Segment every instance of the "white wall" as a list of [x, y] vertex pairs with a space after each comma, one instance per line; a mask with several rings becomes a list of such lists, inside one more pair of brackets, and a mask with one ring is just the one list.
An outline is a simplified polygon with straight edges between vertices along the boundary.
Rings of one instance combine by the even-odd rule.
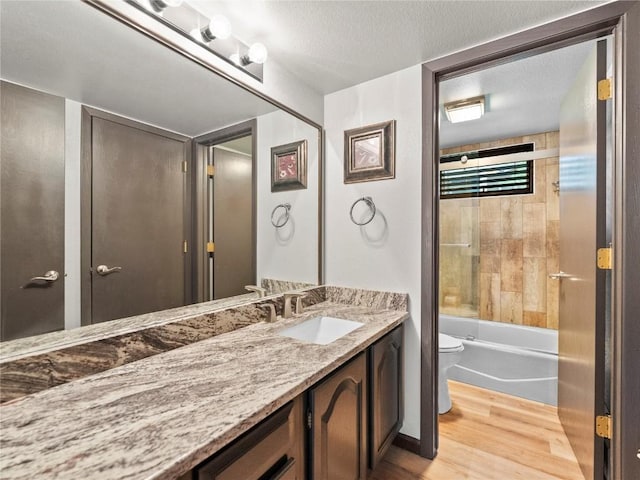
[[65, 267], [64, 276], [64, 310], [65, 330], [81, 326], [81, 240], [80, 236], [81, 214], [80, 200], [81, 192], [81, 104], [65, 98], [65, 214], [64, 263]]
[[[420, 271], [421, 159], [421, 68], [419, 65], [326, 96], [324, 105], [326, 137], [326, 254], [326, 284], [409, 293], [411, 318], [405, 323], [405, 418], [402, 432], [415, 438], [420, 436], [419, 404], [420, 400]], [[345, 185], [343, 181], [343, 140], [344, 130], [396, 119], [396, 179]], [[351, 223], [349, 210], [353, 202], [363, 196], [371, 196], [379, 213], [369, 226], [359, 227]]]
[[[300, 282], [317, 283], [318, 277], [318, 131], [307, 124], [284, 112], [279, 111], [258, 117], [257, 122], [257, 272], [258, 285], [262, 278], [268, 278]], [[279, 192], [271, 192], [271, 148], [303, 139], [307, 139], [307, 189]], [[291, 203], [290, 220], [286, 225], [277, 229], [271, 224], [271, 214], [275, 206], [282, 203]]]

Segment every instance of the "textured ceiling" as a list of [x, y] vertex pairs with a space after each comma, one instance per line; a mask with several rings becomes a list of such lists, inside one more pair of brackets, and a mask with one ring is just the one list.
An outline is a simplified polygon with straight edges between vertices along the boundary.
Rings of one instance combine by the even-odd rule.
[[[79, 1], [0, 1], [1, 71], [3, 78], [189, 135], [197, 135], [271, 111], [273, 107]], [[247, 43], [262, 41], [269, 47], [270, 57], [319, 92], [328, 93], [467, 47], [594, 6], [599, 2], [571, 1], [515, 2], [415, 1], [283, 1], [239, 0], [223, 2], [200, 0], [187, 0], [206, 14], [224, 13], [230, 18], [236, 35]], [[462, 98], [480, 94], [490, 95], [489, 114], [477, 124], [477, 135], [485, 138], [497, 131], [500, 124], [531, 131], [550, 127], [523, 126], [522, 103], [515, 107], [517, 98], [546, 115], [557, 109], [558, 92], [567, 87], [567, 80], [581, 59], [577, 53], [574, 57], [525, 60], [526, 66], [503, 66], [451, 81], [445, 88], [442, 100]], [[443, 140], [450, 145], [462, 141], [460, 131], [443, 124]], [[509, 69], [514, 69], [517, 81], [507, 80]], [[511, 118], [498, 114], [511, 111]]]
[[[444, 148], [461, 145], [470, 144], [559, 129], [559, 112], [561, 102], [595, 43], [591, 41], [520, 60], [497, 66], [445, 81], [440, 84], [440, 146]], [[486, 95], [486, 104], [485, 115], [480, 119], [467, 122], [451, 124], [445, 116], [442, 104], [453, 101], [481, 95]]]
[[267, 45], [270, 57], [319, 92], [326, 94], [432, 59], [593, 7], [605, 2], [583, 1], [313, 1], [286, 1], [240, 0], [228, 1], [188, 0], [190, 4], [209, 16], [222, 12], [230, 19], [236, 36], [248, 43], [260, 41]]

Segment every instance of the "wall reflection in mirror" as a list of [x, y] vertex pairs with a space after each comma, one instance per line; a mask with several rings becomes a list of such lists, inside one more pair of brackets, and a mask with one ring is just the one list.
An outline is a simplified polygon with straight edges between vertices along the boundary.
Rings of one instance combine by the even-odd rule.
[[[250, 298], [245, 285], [271, 285], [267, 278], [316, 285], [319, 277], [319, 130], [82, 2], [1, 2], [1, 233], [1, 337], [3, 341], [227, 297]], [[283, 177], [305, 174], [305, 183], [294, 189], [272, 191], [272, 168], [282, 168]], [[285, 156], [281, 164], [272, 163], [272, 148], [305, 141], [304, 159]], [[272, 226], [272, 210], [279, 204], [290, 204], [288, 223], [282, 229]]]

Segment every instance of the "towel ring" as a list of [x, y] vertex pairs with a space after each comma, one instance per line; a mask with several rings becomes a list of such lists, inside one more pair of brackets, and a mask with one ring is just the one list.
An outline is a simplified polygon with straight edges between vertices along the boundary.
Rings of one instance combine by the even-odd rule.
[[[280, 228], [287, 224], [289, 220], [290, 215], [289, 213], [291, 208], [291, 204], [287, 203], [283, 203], [285, 204], [280, 204], [275, 207], [272, 212], [271, 217], [271, 221], [272, 225], [276, 228]], [[273, 218], [276, 213], [280, 208], [284, 209], [284, 214], [281, 216], [284, 216], [284, 222], [279, 223]]]
[[[351, 221], [355, 224], [359, 226], [363, 226], [369, 224], [374, 218], [376, 214], [376, 208], [375, 204], [372, 199], [373, 198], [366, 196], [368, 197], [362, 197], [355, 201], [352, 205], [350, 211], [350, 215]], [[368, 206], [371, 211], [371, 216], [366, 221], [362, 222], [358, 222], [353, 218], [353, 213], [354, 207], [360, 202], [365, 202]]]

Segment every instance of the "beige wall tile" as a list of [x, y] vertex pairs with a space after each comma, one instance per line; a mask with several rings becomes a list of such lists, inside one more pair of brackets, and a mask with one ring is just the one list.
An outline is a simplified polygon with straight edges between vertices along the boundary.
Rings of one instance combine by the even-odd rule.
[[501, 226], [500, 222], [480, 222], [479, 226], [480, 232], [480, 252], [481, 256], [500, 256], [501, 238]]
[[480, 222], [495, 222], [500, 220], [501, 212], [501, 197], [493, 197], [491, 198], [480, 198]]
[[546, 328], [547, 326], [546, 313], [526, 311], [526, 309], [523, 313], [523, 324], [529, 326], [539, 327]]
[[441, 243], [457, 243], [457, 238], [459, 234], [460, 222], [460, 209], [454, 200], [446, 200], [441, 202], [439, 221], [440, 223], [440, 239]]
[[559, 133], [558, 131], [554, 131], [552, 132], [548, 132], [545, 134], [546, 138], [546, 148], [558, 148], [559, 146]]
[[501, 216], [502, 238], [522, 238], [522, 198], [518, 196], [514, 196], [510, 197], [501, 197]]
[[547, 221], [546, 226], [546, 256], [549, 258], [558, 258], [560, 253], [559, 250], [559, 220], [553, 220], [551, 221]]
[[487, 320], [500, 320], [500, 275], [491, 273], [480, 273], [480, 297], [479, 318]]
[[522, 300], [522, 293], [518, 292], [507, 292], [503, 291], [501, 294], [501, 300], [500, 313], [501, 321], [511, 323], [522, 324], [523, 319]]
[[[470, 206], [463, 206], [460, 210], [460, 227], [458, 239], [460, 243], [468, 243], [473, 244], [478, 235], [478, 207]], [[459, 253], [466, 255], [472, 254], [472, 249], [464, 249]]]
[[547, 279], [547, 305], [546, 309], [547, 313], [547, 328], [558, 329], [559, 327], [559, 294], [560, 282], [557, 280]]
[[553, 257], [547, 257], [546, 259], [547, 271], [547, 275], [552, 273], [556, 273], [560, 271], [559, 262], [559, 257], [555, 256]]
[[[452, 309], [469, 309], [465, 304], [478, 305], [478, 315], [484, 319], [553, 328], [558, 328], [558, 283], [547, 278], [548, 273], [559, 271], [558, 259], [559, 198], [550, 183], [558, 179], [558, 158], [534, 160], [534, 194], [529, 195], [447, 200], [441, 203], [441, 243], [471, 243], [473, 248], [465, 249], [446, 247], [441, 248], [441, 301], [445, 292]], [[453, 153], [534, 141], [537, 149], [556, 148], [558, 143], [558, 131], [544, 133], [451, 148], [442, 153]], [[473, 275], [478, 275], [477, 283], [472, 281]]]
[[480, 273], [500, 273], [501, 263], [501, 259], [499, 255], [491, 255], [482, 254], [480, 257]]
[[464, 152], [463, 147], [457, 146], [459, 147], [452, 147], [444, 149], [443, 148], [440, 152], [441, 155], [445, 155], [462, 152], [463, 150]]
[[545, 165], [546, 173], [546, 198], [547, 220], [559, 220], [560, 215], [559, 194], [554, 191], [553, 182], [558, 181], [559, 177], [559, 165]]
[[528, 311], [545, 313], [547, 308], [546, 295], [547, 271], [546, 258], [523, 258], [523, 310]]
[[546, 257], [546, 207], [544, 203], [523, 204], [523, 257]]
[[547, 148], [546, 143], [546, 134], [541, 132], [540, 134], [528, 135], [522, 137], [522, 143], [526, 143], [533, 142], [535, 143], [535, 150], [543, 150]]
[[497, 140], [490, 142], [488, 142], [488, 148], [499, 147], [508, 146], [519, 143], [523, 143], [522, 137], [512, 137], [514, 138], [502, 139]]
[[523, 283], [522, 282], [523, 267], [522, 246], [522, 240], [504, 239], [501, 243], [501, 291], [522, 292]]

